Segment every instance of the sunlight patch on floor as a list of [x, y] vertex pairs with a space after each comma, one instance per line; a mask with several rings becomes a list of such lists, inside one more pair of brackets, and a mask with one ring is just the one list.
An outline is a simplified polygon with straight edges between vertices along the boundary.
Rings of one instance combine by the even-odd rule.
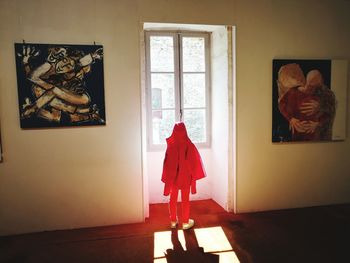
[[236, 255], [223, 230], [222, 227], [212, 227], [210, 228], [206, 228], [194, 229], [197, 240], [200, 247], [203, 247], [205, 253], [206, 252], [216, 254], [220, 256], [219, 263], [238, 263], [240, 262]]
[[[219, 255], [219, 263], [240, 263], [240, 262], [225, 234], [221, 226], [216, 227], [194, 229], [195, 236], [198, 242], [198, 246], [203, 248], [205, 253], [210, 253], [214, 254]], [[154, 232], [154, 263], [168, 263], [165, 257], [165, 253], [167, 249], [173, 249], [172, 238], [172, 231], [165, 231], [161, 232]], [[178, 230], [178, 238], [184, 250], [186, 250], [186, 242], [183, 230]]]
[[165, 257], [163, 258], [156, 259], [155, 258], [154, 263], [168, 263]]
[[[165, 256], [164, 252], [165, 253], [167, 249], [173, 249], [173, 245], [172, 243], [171, 236], [172, 232], [170, 231], [164, 231], [162, 232], [155, 232], [154, 235], [154, 258], [160, 258]], [[178, 238], [185, 251], [186, 249], [186, 244], [184, 235], [183, 230], [178, 230]], [[164, 261], [160, 261], [158, 262], [162, 262]]]
[[223, 227], [210, 227], [212, 228], [208, 228], [194, 229], [195, 233], [199, 246], [204, 248], [204, 252], [214, 252], [227, 251], [232, 250], [232, 247], [229, 242], [222, 228]]
[[212, 253], [218, 255], [219, 255], [219, 263], [240, 263], [240, 262], [237, 256], [234, 251], [228, 251], [230, 252]]

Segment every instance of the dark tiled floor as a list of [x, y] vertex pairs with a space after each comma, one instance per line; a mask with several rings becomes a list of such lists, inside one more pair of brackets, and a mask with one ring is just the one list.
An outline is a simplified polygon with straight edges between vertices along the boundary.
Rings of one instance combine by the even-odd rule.
[[[235, 215], [226, 212], [212, 200], [192, 202], [191, 215], [197, 221], [194, 229], [185, 232], [184, 236], [186, 241], [187, 252], [180, 250], [175, 250], [174, 254], [169, 252], [168, 262], [218, 262], [217, 256], [202, 252], [199, 247], [195, 229], [202, 229], [214, 227], [221, 227], [235, 254], [241, 263], [250, 262], [282, 263], [287, 262], [350, 262], [350, 257], [348, 253], [350, 242], [350, 205], [339, 205], [256, 213]], [[53, 231], [5, 237], [0, 237], [0, 262], [124, 262], [153, 262], [155, 258], [154, 251], [155, 247], [154, 236], [156, 232], [168, 231], [167, 204], [150, 205], [150, 218], [145, 223], [72, 230]], [[177, 249], [180, 243], [177, 242], [177, 231], [169, 232], [169, 238]], [[217, 242], [215, 238], [208, 236], [208, 242]]]

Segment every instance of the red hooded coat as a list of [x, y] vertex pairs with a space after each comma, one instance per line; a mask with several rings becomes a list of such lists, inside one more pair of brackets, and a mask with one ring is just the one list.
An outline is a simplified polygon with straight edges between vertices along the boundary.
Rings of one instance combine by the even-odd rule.
[[174, 125], [173, 131], [170, 137], [166, 139], [167, 143], [167, 149], [166, 151], [163, 165], [162, 182], [165, 183], [164, 190], [164, 195], [166, 196], [170, 194], [171, 190], [174, 186], [178, 189], [185, 189], [191, 187], [191, 193], [196, 194], [196, 181], [206, 176], [200, 155], [197, 149], [188, 136], [184, 123], [179, 123]]

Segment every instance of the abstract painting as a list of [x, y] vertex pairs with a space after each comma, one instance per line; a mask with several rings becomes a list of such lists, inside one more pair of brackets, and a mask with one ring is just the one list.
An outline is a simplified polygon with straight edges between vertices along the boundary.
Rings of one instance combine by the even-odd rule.
[[275, 59], [273, 62], [273, 99], [272, 142], [289, 142], [324, 141], [345, 140], [345, 135], [346, 111], [347, 65], [346, 61], [338, 60], [307, 60]]
[[103, 47], [100, 45], [71, 45], [49, 44], [15, 43], [15, 48], [20, 124], [21, 128], [34, 128], [55, 127], [76, 126], [105, 125], [106, 120], [105, 115], [103, 60]]

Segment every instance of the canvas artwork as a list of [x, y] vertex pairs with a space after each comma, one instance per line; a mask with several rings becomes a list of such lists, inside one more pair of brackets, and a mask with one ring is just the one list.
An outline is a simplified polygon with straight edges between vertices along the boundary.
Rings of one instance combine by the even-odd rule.
[[347, 71], [347, 65], [346, 61], [336, 60], [303, 60], [275, 59], [273, 62], [273, 123], [272, 142], [291, 142], [324, 141], [345, 140], [346, 107]]
[[16, 43], [15, 48], [20, 122], [21, 128], [33, 128], [72, 126], [105, 125], [105, 114], [103, 60], [103, 47], [99, 45], [69, 45], [47, 44]]

